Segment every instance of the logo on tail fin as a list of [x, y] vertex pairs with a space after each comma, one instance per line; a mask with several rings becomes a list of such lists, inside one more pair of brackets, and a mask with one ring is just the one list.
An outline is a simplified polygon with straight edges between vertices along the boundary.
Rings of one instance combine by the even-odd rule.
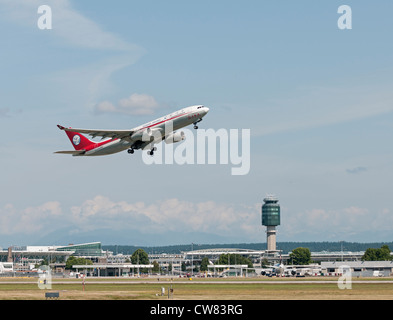
[[78, 135], [74, 135], [73, 139], [72, 140], [74, 145], [76, 145], [76, 146], [80, 144], [81, 140], [80, 136]]
[[[95, 142], [90, 140], [83, 135], [78, 132], [77, 132], [70, 128], [68, 129], [62, 126], [58, 125], [59, 130], [64, 130], [75, 149], [76, 150], [84, 150], [84, 151], [93, 149], [96, 145], [96, 143]], [[68, 130], [73, 130], [71, 131]]]

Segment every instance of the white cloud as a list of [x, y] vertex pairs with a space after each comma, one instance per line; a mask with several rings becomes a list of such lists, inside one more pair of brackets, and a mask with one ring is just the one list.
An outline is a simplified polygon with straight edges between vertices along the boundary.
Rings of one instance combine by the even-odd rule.
[[297, 239], [305, 235], [312, 241], [313, 237], [316, 241], [344, 240], [351, 236], [368, 232], [377, 232], [380, 230], [390, 230], [393, 223], [393, 216], [389, 215], [389, 209], [376, 210], [372, 212], [368, 209], [355, 206], [345, 208], [332, 210], [320, 209], [312, 209], [297, 213], [282, 213], [282, 224], [279, 228], [279, 233], [285, 235], [286, 239]]
[[365, 167], [357, 167], [350, 169], [346, 169], [346, 172], [350, 174], [358, 174], [364, 172], [366, 172], [368, 169]]
[[[46, 40], [48, 50], [59, 50], [58, 69], [52, 69], [50, 73], [41, 73], [36, 75], [35, 82], [47, 83], [47, 90], [56, 94], [56, 100], [67, 101], [69, 105], [84, 105], [91, 108], [105, 95], [114, 89], [110, 80], [114, 73], [133, 64], [145, 53], [145, 49], [124, 39], [116, 34], [105, 30], [98, 24], [73, 8], [69, 0], [50, 0], [43, 2], [39, 0], [0, 0], [0, 17], [9, 21], [9, 33], [11, 37], [15, 36], [12, 32], [12, 24], [23, 26], [28, 32], [31, 37], [37, 37], [38, 41]], [[52, 14], [52, 30], [39, 30], [37, 24], [40, 15], [36, 10], [43, 4], [50, 6]], [[64, 48], [72, 49], [71, 57], [62, 53]], [[39, 51], [38, 62], [41, 56], [45, 56], [45, 52]], [[86, 55], [89, 55], [90, 59], [86, 61]], [[62, 64], [67, 64], [66, 70]], [[53, 85], [50, 89], [48, 85]], [[41, 63], [45, 63], [44, 59]]]
[[[20, 234], [41, 236], [67, 226], [77, 226], [83, 232], [105, 229], [113, 230], [113, 236], [115, 240], [117, 231], [123, 230], [136, 231], [143, 234], [166, 234], [170, 232], [188, 233], [197, 232], [226, 237], [231, 236], [235, 239], [241, 238], [251, 242], [265, 242], [264, 228], [261, 224], [260, 203], [253, 206], [242, 206], [213, 202], [215, 201], [197, 202], [183, 201], [175, 198], [154, 202], [149, 204], [141, 202], [114, 201], [105, 196], [98, 195], [68, 209], [63, 208], [58, 201], [50, 201], [35, 207], [30, 207], [20, 210], [10, 203], [0, 209], [0, 233], [8, 236]], [[393, 220], [390, 209], [386, 208], [371, 213], [367, 208], [353, 206], [334, 210], [318, 209], [312, 209], [297, 213], [292, 213], [282, 208], [281, 224], [278, 228], [278, 241], [296, 241], [303, 240], [318, 241], [345, 240], [352, 236], [366, 232], [390, 231]]]
[[92, 20], [87, 18], [73, 8], [69, 0], [48, 0], [44, 2], [40, 0], [0, 0], [0, 4], [4, 9], [3, 17], [21, 25], [33, 28], [38, 29], [37, 22], [41, 14], [37, 12], [38, 8], [43, 4], [47, 5], [51, 8], [52, 18], [52, 30], [43, 31], [52, 36], [53, 40], [59, 43], [87, 49], [125, 51], [129, 52], [140, 49], [140, 48], [123, 40], [118, 36], [110, 32], [104, 30]]
[[39, 233], [43, 231], [51, 225], [55, 221], [62, 218], [62, 210], [59, 202], [51, 201], [35, 207], [28, 207], [23, 210], [18, 210], [11, 204], [4, 205], [4, 208], [0, 208], [0, 233], [9, 235], [19, 233], [30, 234]]
[[[177, 199], [170, 199], [151, 204], [146, 204], [142, 202], [132, 203], [128, 203], [123, 201], [117, 202], [113, 202], [109, 198], [101, 196], [97, 196], [90, 200], [86, 200], [82, 205], [72, 207], [71, 210], [74, 221], [78, 222], [78, 225], [93, 225], [97, 227], [102, 226], [113, 225], [112, 221], [117, 221], [117, 228], [124, 227], [137, 228], [146, 231], [156, 230], [157, 231], [185, 231], [206, 232], [224, 235], [235, 227], [241, 227], [244, 225], [254, 225], [253, 219], [259, 219], [258, 212], [254, 217], [246, 213], [239, 212], [229, 205], [215, 203], [211, 201], [198, 203], [194, 203]], [[143, 225], [137, 225], [139, 221], [143, 221]]]
[[113, 201], [107, 197], [98, 195], [66, 210], [61, 208], [61, 204], [55, 201], [47, 202], [41, 205], [20, 210], [16, 209], [12, 204], [8, 204], [4, 208], [0, 208], [0, 232], [10, 235], [18, 233], [42, 235], [56, 230], [56, 228], [77, 225], [81, 230], [88, 231], [105, 228], [112, 229], [115, 237], [116, 230], [130, 229], [131, 233], [133, 229], [149, 234], [153, 232], [160, 233], [171, 232], [205, 232], [210, 234], [227, 236], [232, 233], [236, 236], [249, 236], [249, 233], [259, 234], [261, 230], [259, 212], [250, 212], [248, 208], [236, 208], [230, 205], [218, 203], [211, 201], [196, 203], [175, 199], [169, 199], [149, 204], [142, 202], [129, 203], [125, 201]]
[[159, 106], [157, 102], [154, 97], [145, 94], [141, 94], [133, 93], [130, 97], [121, 99], [116, 106], [110, 102], [106, 101], [97, 104], [94, 108], [95, 113], [99, 114], [104, 113], [120, 113], [134, 115], [152, 115]]
[[258, 119], [258, 128], [253, 130], [253, 135], [260, 136], [326, 126], [393, 112], [393, 94], [390, 84], [378, 84], [370, 85], [368, 81], [366, 85], [356, 84], [350, 85], [344, 84], [328, 87], [309, 87], [297, 89], [290, 97], [281, 97], [270, 101], [270, 104], [264, 106], [264, 113], [270, 116]]

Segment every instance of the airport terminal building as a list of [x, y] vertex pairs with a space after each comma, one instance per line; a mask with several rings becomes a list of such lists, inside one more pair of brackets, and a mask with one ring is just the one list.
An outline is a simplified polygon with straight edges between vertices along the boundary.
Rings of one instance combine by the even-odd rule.
[[[78, 271], [93, 276], [125, 276], [138, 273], [142, 270], [148, 274], [152, 274], [153, 263], [158, 263], [159, 269], [172, 275], [179, 275], [192, 273], [196, 266], [200, 266], [202, 259], [208, 257], [210, 266], [214, 266], [222, 254], [241, 255], [248, 258], [252, 261], [254, 268], [259, 270], [265, 265], [289, 263], [289, 254], [283, 254], [279, 251], [242, 249], [236, 248], [218, 248], [187, 251], [175, 254], [159, 253], [153, 253], [149, 254], [150, 265], [135, 265], [130, 263], [130, 255], [118, 254], [103, 250], [100, 241], [81, 244], [71, 244], [64, 246], [15, 246], [6, 250], [0, 250], [0, 276], [12, 271], [16, 274], [34, 275], [34, 271], [45, 259], [55, 274], [63, 275], [67, 273], [65, 267], [67, 259], [71, 256], [82, 257], [92, 261], [93, 265], [78, 265], [73, 267]], [[393, 271], [393, 261], [381, 261], [371, 262], [361, 261], [364, 252], [312, 252], [311, 257], [314, 262], [313, 269], [317, 265], [321, 274], [332, 275], [339, 273], [341, 265], [347, 265], [353, 273], [359, 276], [375, 276], [375, 271], [380, 276], [390, 276]], [[244, 275], [244, 266], [240, 266], [240, 273]], [[237, 261], [231, 261], [233, 265]]]
[[[7, 263], [13, 262], [13, 270], [16, 272], [28, 272], [34, 269], [36, 265], [40, 264], [44, 259], [55, 268], [64, 269], [65, 263], [70, 256], [84, 257], [90, 259], [94, 262], [98, 262], [100, 258], [104, 257], [106, 253], [102, 250], [102, 246], [100, 242], [91, 242], [93, 243], [77, 244], [78, 245], [71, 244], [64, 246], [15, 246], [11, 247], [6, 250], [0, 250], [0, 263], [9, 262]], [[60, 268], [63, 264], [64, 268]]]

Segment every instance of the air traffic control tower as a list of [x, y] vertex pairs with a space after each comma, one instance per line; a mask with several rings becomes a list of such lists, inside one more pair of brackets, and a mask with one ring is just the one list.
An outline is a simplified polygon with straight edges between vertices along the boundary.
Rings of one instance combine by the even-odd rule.
[[276, 251], [276, 226], [280, 225], [280, 206], [276, 197], [269, 195], [262, 201], [266, 202], [262, 205], [262, 225], [267, 227], [267, 251]]

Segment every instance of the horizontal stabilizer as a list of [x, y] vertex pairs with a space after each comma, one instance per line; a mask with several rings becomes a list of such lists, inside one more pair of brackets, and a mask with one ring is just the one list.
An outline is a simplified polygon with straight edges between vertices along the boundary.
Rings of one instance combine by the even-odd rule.
[[60, 154], [68, 154], [76, 156], [77, 155], [81, 155], [85, 153], [87, 151], [85, 150], [76, 150], [72, 151], [58, 151], [53, 153]]

